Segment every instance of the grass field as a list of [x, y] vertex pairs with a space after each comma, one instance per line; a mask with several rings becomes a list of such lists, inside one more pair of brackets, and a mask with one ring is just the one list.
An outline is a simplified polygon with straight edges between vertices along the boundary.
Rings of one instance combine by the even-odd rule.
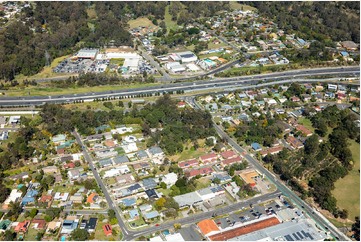
[[143, 27], [155, 27], [155, 26], [152, 22], [152, 21], [147, 18], [143, 17], [139, 17], [139, 18], [132, 20], [128, 21], [128, 22], [130, 29], [142, 26]]
[[337, 205], [339, 208], [348, 210], [349, 215], [348, 218], [354, 221], [355, 216], [359, 216], [360, 212], [360, 172], [359, 174], [360, 166], [360, 145], [352, 140], [350, 148], [352, 153], [353, 160], [355, 161], [354, 167], [347, 176], [343, 178], [338, 180], [335, 184], [335, 189], [331, 192], [337, 200]]
[[204, 177], [201, 178], [196, 181], [196, 190], [199, 190], [210, 186], [211, 182], [212, 181], [208, 178]]
[[171, 29], [176, 30], [178, 27], [177, 23], [175, 22], [177, 21], [172, 21], [172, 17], [169, 12], [169, 6], [170, 5], [166, 6], [165, 11], [165, 17], [164, 21], [166, 25], [167, 29], [168, 32]]
[[298, 123], [304, 126], [311, 131], [314, 132], [314, 127], [313, 129], [311, 120], [305, 117], [301, 117], [298, 119]]
[[121, 66], [124, 64], [124, 60], [126, 59], [123, 58], [114, 58], [110, 60], [110, 64], [113, 64]]
[[95, 11], [95, 6], [93, 3], [93, 5], [89, 7], [86, 11], [89, 18], [90, 19], [95, 19], [97, 18], [96, 9]]
[[243, 4], [239, 4], [238, 2], [234, 1], [230, 1], [230, 5], [231, 9], [237, 10], [236, 9], [242, 10], [242, 7], [244, 11], [251, 10], [253, 11], [257, 9], [256, 8]]
[[[116, 241], [120, 240], [121, 236], [121, 234], [119, 228], [120, 227], [114, 227], [118, 232], [119, 233], [115, 236], [112, 235], [108, 236], [105, 235], [103, 230], [102, 226], [106, 224], [100, 221], [99, 221], [96, 226], [95, 233], [95, 237], [94, 235], [95, 240], [100, 241]], [[113, 226], [112, 227], [113, 229]]]
[[67, 88], [45, 87], [47, 86], [39, 87], [35, 87], [19, 88], [5, 91], [5, 95], [10, 96], [29, 96], [29, 91], [31, 96], [47, 96], [71, 94], [86, 93], [93, 92], [97, 92], [115, 90], [120, 90], [130, 88], [148, 87], [153, 86], [159, 84], [153, 83], [148, 83], [144, 84], [138, 83], [137, 84], [123, 85], [109, 85], [90, 87], [83, 87]]

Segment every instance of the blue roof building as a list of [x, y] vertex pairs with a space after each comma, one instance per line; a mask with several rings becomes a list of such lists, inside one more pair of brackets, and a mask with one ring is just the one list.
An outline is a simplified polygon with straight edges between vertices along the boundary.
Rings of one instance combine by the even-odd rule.
[[154, 181], [155, 180], [151, 178], [147, 178], [143, 180], [142, 179], [143, 185], [146, 190], [155, 188], [157, 185], [158, 184]]
[[118, 156], [114, 158], [113, 159], [113, 160], [115, 164], [119, 164], [129, 162], [129, 160], [127, 156]]
[[137, 156], [139, 159], [148, 158], [148, 156], [147, 152], [143, 151], [145, 150], [141, 150], [137, 152]]
[[136, 209], [132, 209], [134, 210], [130, 210], [129, 213], [131, 219], [134, 220], [139, 218], [139, 211]]
[[260, 145], [261, 144], [256, 143], [252, 143], [251, 146], [255, 151], [260, 151], [262, 149]]
[[126, 189], [130, 192], [132, 192], [136, 191], [142, 187], [137, 183], [133, 185], [127, 188], [129, 189]]
[[341, 51], [340, 55], [341, 54], [344, 58], [345, 57], [349, 56], [349, 53], [345, 51]]
[[148, 220], [148, 219], [152, 219], [158, 217], [160, 214], [156, 211], [150, 211], [152, 212], [145, 213], [143, 214], [144, 218]]
[[61, 232], [63, 234], [69, 234], [78, 227], [78, 221], [76, 220], [64, 220]]
[[130, 207], [135, 205], [136, 203], [136, 199], [134, 198], [128, 198], [121, 200], [121, 201], [125, 207]]
[[35, 197], [38, 193], [38, 191], [36, 190], [31, 189], [29, 190], [28, 190], [26, 194], [22, 200], [21, 204], [22, 206], [26, 206], [29, 203], [33, 203], [35, 201]]

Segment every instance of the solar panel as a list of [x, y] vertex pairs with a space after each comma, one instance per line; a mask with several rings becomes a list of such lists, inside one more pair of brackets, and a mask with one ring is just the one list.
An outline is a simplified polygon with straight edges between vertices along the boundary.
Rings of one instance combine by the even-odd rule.
[[311, 233], [307, 233], [308, 237], [312, 240], [314, 240], [314, 238], [309, 234]]
[[292, 233], [293, 237], [297, 239], [295, 240], [300, 240], [296, 234], [294, 233]]
[[308, 236], [303, 229], [301, 232], [304, 236], [305, 237], [307, 238]]
[[302, 235], [300, 232], [297, 232], [297, 235], [302, 239], [305, 237], [303, 236]]
[[294, 241], [290, 235], [286, 235], [285, 237], [287, 241]]

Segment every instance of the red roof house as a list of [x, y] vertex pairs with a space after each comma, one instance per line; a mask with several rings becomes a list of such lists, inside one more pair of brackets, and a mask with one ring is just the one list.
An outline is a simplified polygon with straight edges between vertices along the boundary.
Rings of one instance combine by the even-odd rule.
[[199, 165], [199, 164], [198, 160], [194, 159], [191, 159], [191, 160], [180, 162], [178, 164], [179, 167], [182, 168], [194, 167]]
[[237, 163], [241, 161], [241, 157], [239, 156], [237, 156], [235, 157], [223, 160], [221, 163], [223, 167], [231, 165], [234, 163]]
[[23, 232], [21, 233], [26, 233], [28, 228], [30, 224], [30, 220], [26, 220], [22, 222], [19, 222], [17, 226], [16, 226], [14, 230], [16, 233]]
[[229, 151], [222, 152], [221, 155], [223, 159], [227, 159], [232, 158], [237, 156], [237, 154], [232, 150], [227, 150]]
[[112, 229], [110, 224], [106, 224], [102, 226], [103, 230], [105, 235], [108, 236], [112, 235]]
[[186, 174], [187, 177], [190, 178], [194, 177], [198, 175], [208, 175], [212, 173], [213, 171], [214, 170], [210, 167], [205, 167], [203, 168], [195, 169], [187, 171]]
[[217, 158], [217, 154], [213, 153], [209, 154], [207, 154], [200, 157], [201, 162], [205, 164], [207, 163], [211, 163], [216, 162], [218, 157]]

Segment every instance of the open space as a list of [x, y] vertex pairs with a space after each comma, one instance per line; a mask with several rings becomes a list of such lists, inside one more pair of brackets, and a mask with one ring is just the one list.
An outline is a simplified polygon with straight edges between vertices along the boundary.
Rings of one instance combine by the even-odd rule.
[[155, 26], [152, 22], [152, 21], [147, 18], [143, 17], [139, 17], [139, 18], [132, 20], [131, 20], [128, 22], [130, 29], [138, 27], [155, 27]]
[[231, 9], [238, 10], [248, 11], [247, 10], [253, 11], [257, 10], [257, 9], [248, 5], [237, 3], [239, 2], [234, 1], [230, 1], [230, 5]]
[[349, 216], [348, 217], [349, 219], [354, 220], [355, 216], [359, 216], [360, 212], [360, 172], [359, 174], [360, 166], [360, 145], [352, 140], [350, 148], [352, 153], [353, 159], [355, 163], [353, 168], [346, 177], [338, 180], [335, 184], [335, 188], [332, 192], [337, 200], [337, 206], [348, 211]]

